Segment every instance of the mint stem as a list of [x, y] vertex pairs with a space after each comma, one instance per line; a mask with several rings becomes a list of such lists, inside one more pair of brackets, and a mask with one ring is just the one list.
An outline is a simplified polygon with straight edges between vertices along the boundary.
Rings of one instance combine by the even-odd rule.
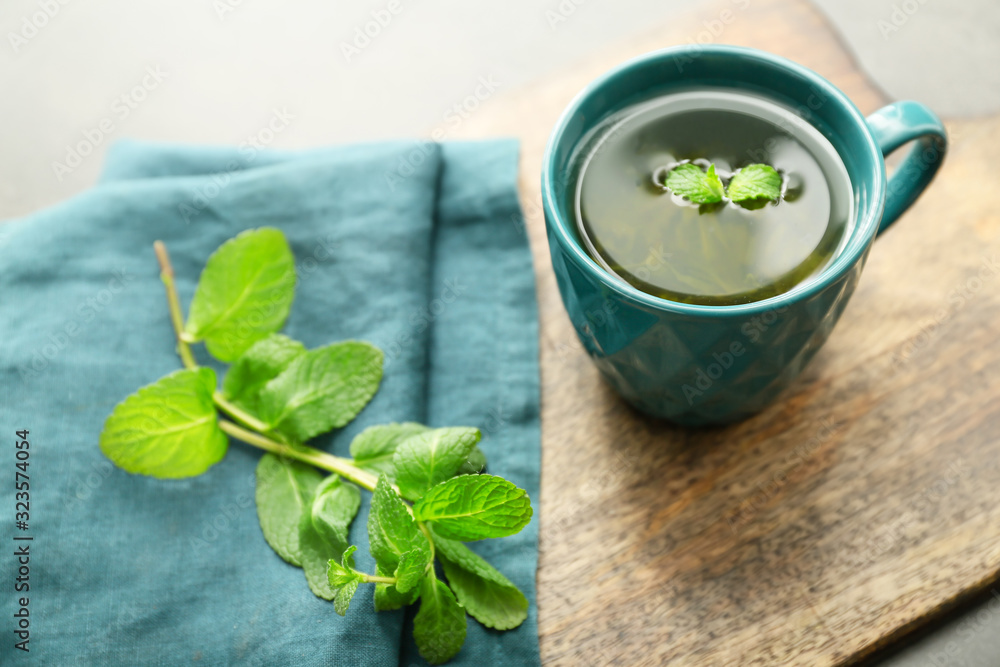
[[177, 351], [185, 367], [191, 369], [197, 368], [197, 364], [184, 337], [184, 317], [174, 282], [174, 271], [165, 244], [157, 239], [154, 244], [154, 248], [161, 270], [161, 279], [164, 284], [172, 323], [178, 343]]
[[277, 455], [294, 459], [337, 474], [369, 490], [374, 490], [378, 479], [370, 473], [354, 466], [351, 461], [304, 445], [290, 445], [278, 442], [221, 418], [218, 425], [226, 433], [246, 443]]
[[359, 573], [362, 577], [362, 581], [366, 583], [371, 583], [391, 585], [395, 585], [396, 581], [397, 581], [395, 577], [386, 577], [373, 575], [369, 575], [364, 573]]
[[269, 425], [261, 421], [252, 415], [242, 410], [224, 398], [220, 392], [214, 391], [212, 398], [216, 406], [236, 421], [253, 430], [263, 433], [267, 433], [270, 429]]

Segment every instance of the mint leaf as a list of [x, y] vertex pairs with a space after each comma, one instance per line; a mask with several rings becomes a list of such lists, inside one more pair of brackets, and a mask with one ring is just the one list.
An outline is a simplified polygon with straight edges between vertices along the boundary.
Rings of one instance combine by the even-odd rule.
[[353, 581], [361, 581], [361, 576], [354, 568], [354, 564], [353, 553], [357, 550], [357, 546], [351, 545], [344, 551], [339, 564], [336, 559], [331, 559], [328, 564], [328, 576], [329, 584], [335, 588], [339, 588]]
[[410, 422], [403, 423], [393, 423], [369, 427], [357, 435], [350, 444], [350, 452], [356, 466], [375, 473], [385, 473], [393, 480], [395, 471], [393, 464], [393, 456], [399, 444], [411, 436], [427, 431], [428, 427], [418, 423]]
[[456, 475], [474, 474], [478, 474], [485, 468], [487, 461], [484, 452], [476, 445], [466, 462], [459, 468]]
[[335, 428], [340, 428], [352, 420], [372, 398], [378, 387], [382, 376], [382, 351], [367, 343], [358, 341], [348, 341], [311, 350], [295, 358], [286, 369], [264, 386], [259, 395], [259, 417], [276, 431], [300, 442]]
[[781, 182], [781, 176], [773, 167], [763, 164], [751, 164], [739, 170], [732, 178], [728, 186], [727, 195], [734, 203], [757, 198], [776, 200], [780, 198]]
[[256, 341], [280, 329], [287, 318], [293, 300], [295, 280], [294, 258], [283, 232], [272, 227], [246, 231], [224, 243], [210, 256], [198, 282], [184, 332], [195, 340], [204, 340], [210, 353], [222, 361], [231, 362]]
[[699, 166], [692, 163], [682, 163], [668, 173], [665, 184], [672, 192], [698, 204], [708, 204], [722, 201], [724, 190], [721, 181], [717, 175], [714, 164], [710, 165], [706, 174]]
[[416, 587], [427, 572], [431, 557], [428, 549], [417, 548], [404, 553], [400, 556], [398, 565], [393, 575], [397, 580], [395, 587], [399, 593], [406, 593]]
[[434, 543], [450, 587], [459, 601], [470, 615], [487, 627], [499, 630], [507, 630], [519, 626], [527, 617], [529, 604], [527, 599], [513, 583], [481, 557], [461, 543], [434, 535]]
[[323, 479], [321, 474], [310, 466], [288, 459], [281, 458], [274, 454], [266, 453], [257, 465], [255, 497], [259, 521], [265, 538], [274, 551], [286, 561], [297, 566], [302, 566], [299, 536], [302, 516], [310, 511], [315, 490]]
[[273, 334], [252, 344], [230, 367], [223, 381], [222, 390], [224, 397], [253, 414], [258, 412], [258, 394], [265, 384], [287, 368], [293, 359], [307, 351], [303, 344], [281, 334]]
[[432, 664], [442, 664], [458, 653], [464, 643], [466, 634], [466, 623], [465, 612], [445, 583], [431, 575], [421, 581], [420, 592], [421, 605], [413, 623], [413, 635], [421, 656]]
[[212, 396], [216, 383], [215, 372], [208, 367], [195, 370], [178, 370], [139, 390], [118, 404], [105, 422], [99, 441], [102, 452], [116, 465], [129, 472], [161, 478], [179, 478], [200, 475], [225, 456], [229, 440], [220, 429]]
[[482, 474], [456, 477], [443, 482], [432, 488], [413, 507], [414, 518], [418, 521], [431, 523], [435, 532], [443, 537], [463, 541], [468, 541], [512, 535], [518, 532], [530, 521], [532, 510], [527, 493], [501, 477]]
[[360, 582], [359, 580], [354, 580], [344, 585], [338, 590], [334, 599], [334, 609], [338, 615], [345, 616], [351, 601], [357, 589]]
[[[361, 501], [360, 491], [355, 485], [343, 481], [336, 475], [330, 475], [317, 487], [311, 509], [312, 522], [319, 534], [331, 543], [348, 542], [348, 533], [350, 525], [357, 514]], [[338, 552], [336, 557], [340, 557], [347, 545]]]
[[298, 554], [301, 566], [310, 589], [317, 597], [328, 600], [334, 600], [337, 590], [330, 585], [328, 572], [330, 559], [339, 558], [347, 546], [346, 542], [340, 542], [332, 543], [320, 535], [314, 526], [309, 513], [303, 513], [299, 520]]
[[317, 487], [310, 511], [302, 513], [299, 525], [299, 551], [301, 563], [308, 585], [316, 596], [333, 601], [337, 591], [329, 583], [328, 564], [331, 559], [340, 559], [349, 545], [348, 530], [360, 506], [360, 492], [356, 486], [342, 482], [338, 475], [330, 475]]
[[368, 530], [371, 553], [377, 563], [384, 571], [395, 572], [400, 563], [400, 558], [406, 553], [414, 550], [427, 552], [428, 562], [430, 555], [430, 546], [425, 535], [419, 528], [400, 497], [392, 488], [384, 473], [379, 478], [372, 496], [371, 507], [368, 518]]
[[[374, 604], [376, 611], [390, 611], [398, 609], [413, 603], [417, 598], [419, 594], [419, 587], [415, 587], [405, 593], [400, 593], [395, 586], [383, 584], [376, 584], [374, 595]], [[386, 572], [376, 565], [376, 576], [393, 576], [392, 571]]]
[[481, 436], [479, 429], [466, 427], [450, 427], [430, 430], [408, 438], [398, 446], [393, 461], [396, 474], [396, 482], [403, 497], [412, 500], [417, 500], [429, 489], [440, 482], [453, 477], [468, 459]]
[[360, 574], [354, 570], [353, 554], [357, 547], [352, 545], [344, 553], [341, 564], [337, 564], [335, 560], [329, 560], [329, 584], [337, 589], [334, 598], [334, 607], [337, 614], [344, 616], [362, 578]]

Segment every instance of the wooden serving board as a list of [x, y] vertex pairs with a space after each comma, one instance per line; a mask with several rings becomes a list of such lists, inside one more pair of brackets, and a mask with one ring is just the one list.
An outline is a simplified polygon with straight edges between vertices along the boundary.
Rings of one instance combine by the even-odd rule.
[[[827, 345], [778, 404], [746, 422], [725, 428], [692, 432], [632, 412], [603, 382], [578, 343], [556, 291], [540, 210], [539, 178], [543, 145], [561, 110], [588, 81], [626, 58], [665, 46], [696, 41], [718, 18], [732, 18], [715, 41], [758, 47], [794, 59], [831, 79], [868, 114], [889, 100], [864, 77], [819, 12], [802, 0], [725, 0], [515, 93], [493, 99], [458, 129], [464, 137], [517, 136], [522, 142], [522, 198], [534, 253], [541, 318], [543, 433], [539, 626], [543, 661], [551, 665], [831, 665], [852, 663], [906, 633], [959, 598], [996, 580], [1000, 561], [1000, 268], [1000, 217], [989, 176], [1000, 161], [1000, 118], [948, 122], [952, 148], [940, 175], [914, 207], [876, 244], [859, 288]], [[571, 20], [588, 20], [583, 6]]]

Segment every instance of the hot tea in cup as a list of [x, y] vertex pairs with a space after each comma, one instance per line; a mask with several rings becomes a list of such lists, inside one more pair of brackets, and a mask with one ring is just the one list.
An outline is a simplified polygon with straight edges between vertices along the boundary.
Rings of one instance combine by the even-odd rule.
[[832, 144], [818, 130], [789, 109], [759, 96], [733, 91], [702, 89], [671, 94], [634, 104], [605, 118], [581, 143], [574, 159], [576, 190], [575, 213], [578, 228], [590, 255], [610, 273], [647, 293], [677, 302], [710, 305], [728, 305], [758, 301], [786, 291], [820, 272], [837, 252], [852, 222], [852, 189], [848, 173]]

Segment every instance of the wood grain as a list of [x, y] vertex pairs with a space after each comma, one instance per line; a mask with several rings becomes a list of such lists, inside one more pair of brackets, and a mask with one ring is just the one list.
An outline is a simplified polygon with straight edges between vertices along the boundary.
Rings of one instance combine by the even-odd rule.
[[[511, 135], [522, 141], [522, 199], [535, 260], [541, 321], [543, 400], [543, 468], [539, 586], [539, 628], [543, 661], [552, 665], [831, 665], [852, 663], [941, 610], [959, 596], [995, 582], [1000, 564], [1000, 349], [994, 344], [1000, 335], [1000, 216], [984, 177], [1000, 162], [1000, 118], [948, 122], [953, 148], [935, 184], [893, 230], [877, 242], [859, 288], [834, 334], [797, 384], [774, 406], [745, 423], [715, 430], [686, 430], [636, 414], [605, 386], [580, 347], [559, 299], [549, 261], [540, 207], [539, 178], [543, 145], [560, 112], [588, 81], [628, 57], [668, 45], [692, 42], [728, 9], [734, 18], [713, 41], [759, 47], [791, 58], [825, 75], [869, 114], [888, 100], [864, 77], [819, 13], [802, 0], [737, 0], [712, 4], [567, 71], [490, 101], [459, 128], [461, 137]], [[568, 20], [587, 20], [583, 7]]]

